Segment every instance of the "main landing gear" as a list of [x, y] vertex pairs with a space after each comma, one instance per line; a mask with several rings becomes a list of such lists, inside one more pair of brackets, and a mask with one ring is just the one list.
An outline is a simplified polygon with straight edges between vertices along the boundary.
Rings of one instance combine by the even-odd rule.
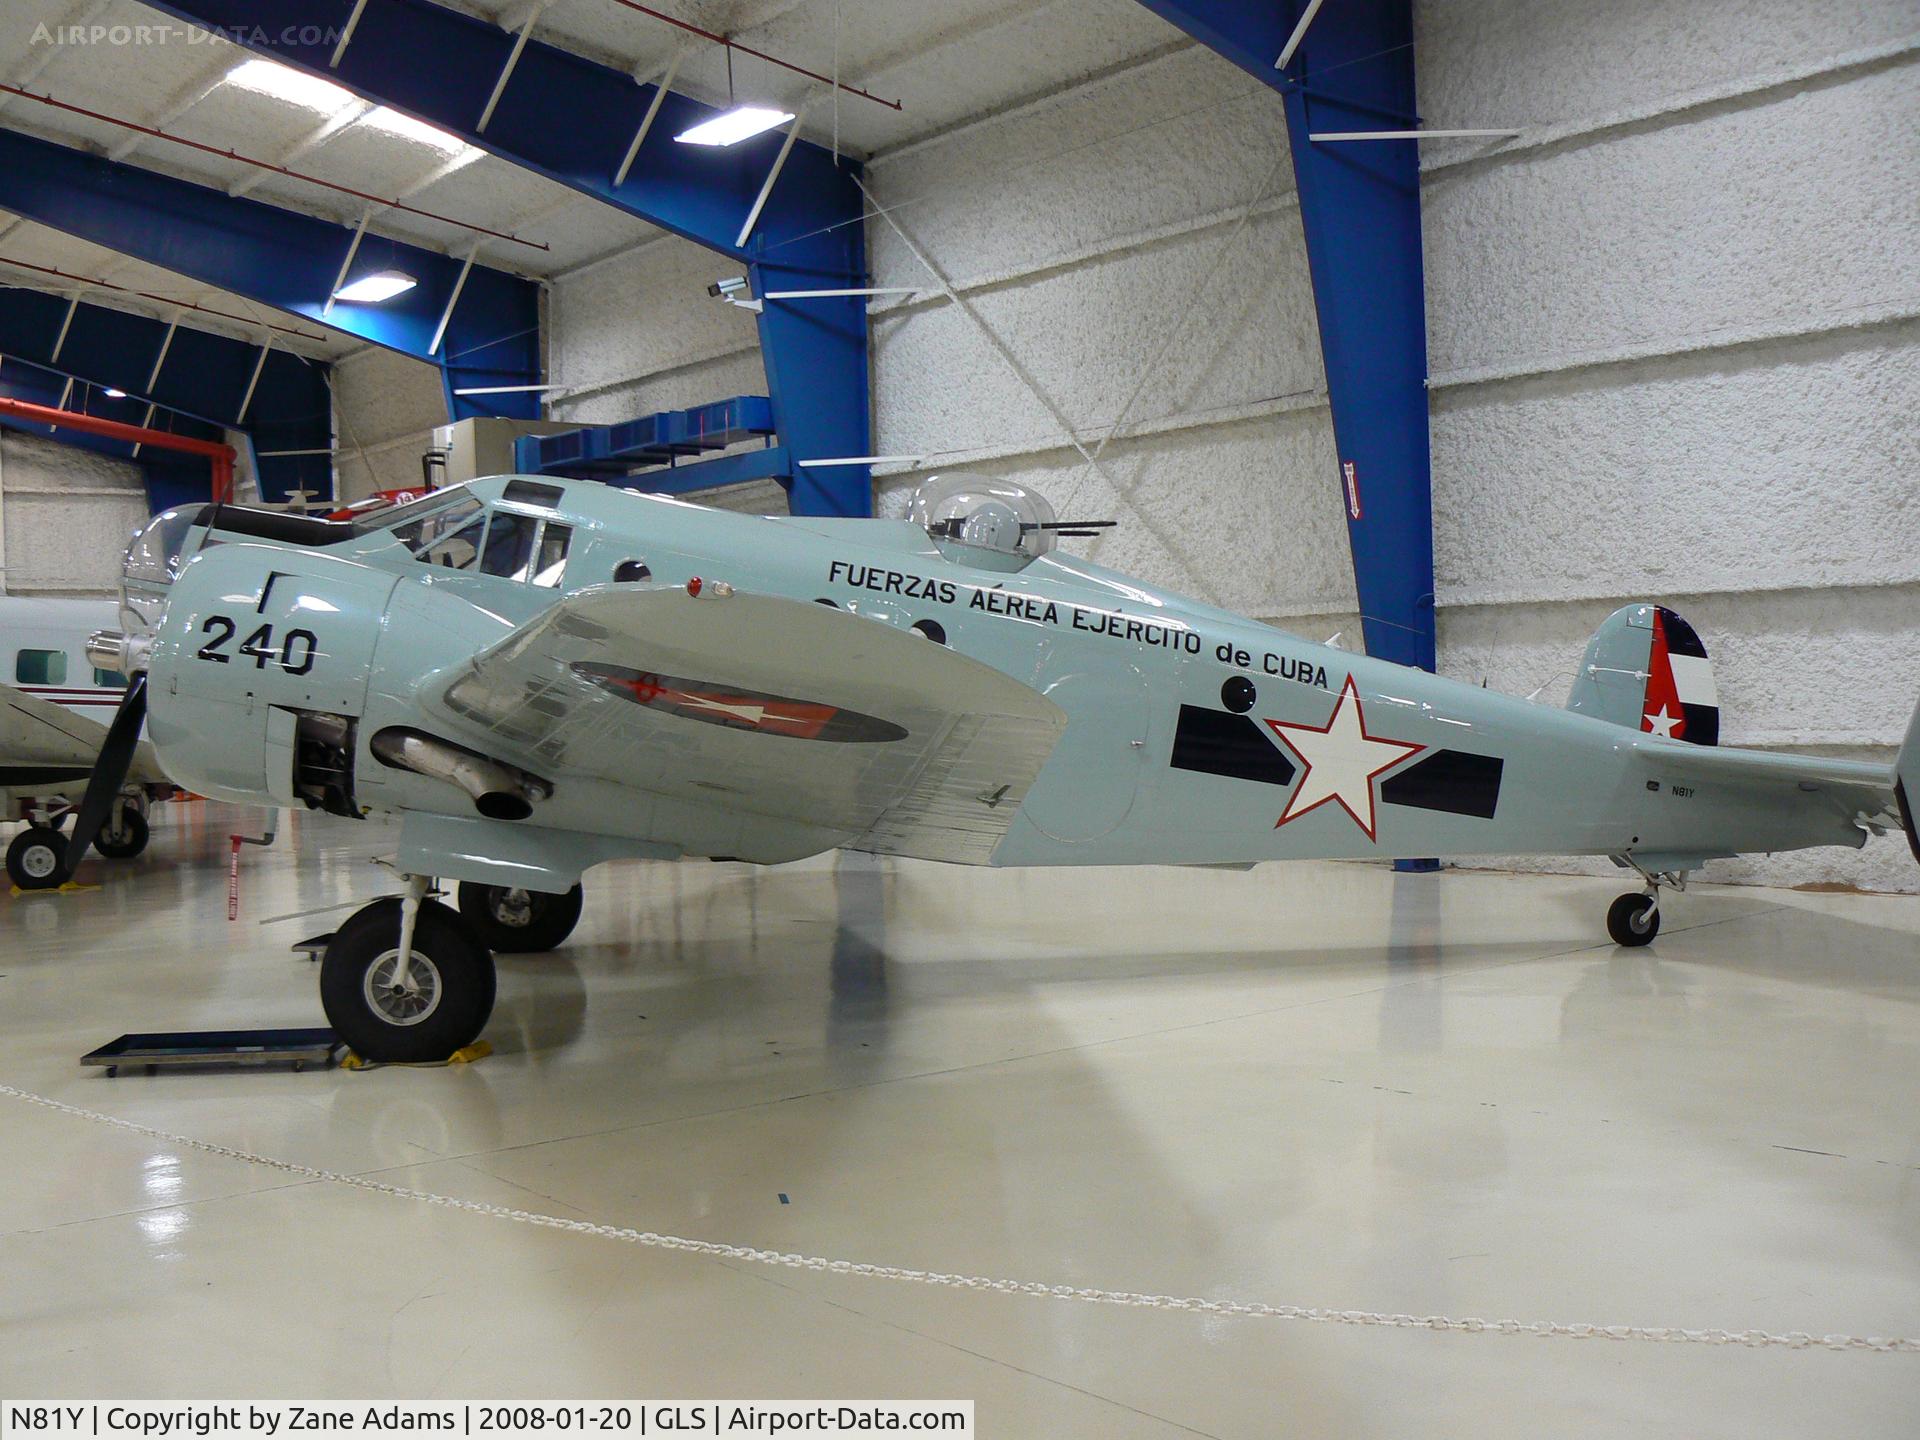
[[321, 963], [320, 996], [328, 1020], [344, 1042], [366, 1060], [410, 1064], [443, 1061], [478, 1039], [495, 1002], [496, 980], [492, 951], [519, 953], [549, 950], [565, 941], [582, 912], [583, 887], [558, 894], [464, 882], [459, 887], [458, 910], [429, 898], [427, 878], [407, 875], [405, 894], [376, 901], [355, 912], [328, 940]]
[[117, 860], [133, 859], [143, 852], [149, 842], [150, 830], [145, 811], [145, 797], [131, 796], [122, 798], [113, 811], [107, 824], [94, 839], [92, 847], [105, 858]]
[[1663, 886], [1681, 892], [1686, 889], [1687, 871], [1652, 872], [1639, 865], [1630, 855], [1616, 857], [1638, 872], [1645, 882], [1645, 891], [1622, 894], [1614, 900], [1607, 913], [1607, 931], [1616, 944], [1628, 947], [1646, 946], [1656, 937], [1660, 928], [1659, 891]]
[[7, 848], [5, 860], [7, 873], [13, 884], [22, 890], [52, 889], [60, 884], [65, 862], [66, 838], [53, 826], [34, 823], [15, 836]]
[[563, 895], [510, 887], [461, 882], [458, 893], [458, 909], [484, 943], [498, 953], [529, 953], [553, 950], [570, 935], [582, 914], [583, 888], [577, 884]]
[[[35, 808], [28, 827], [15, 836], [5, 853], [8, 878], [21, 890], [49, 889], [60, 885], [65, 872], [67, 838], [60, 830], [73, 811]], [[101, 856], [115, 860], [133, 859], [145, 850], [150, 837], [145, 795], [131, 789], [119, 798], [106, 824], [92, 843]]]
[[320, 979], [321, 1001], [329, 1022], [344, 1042], [365, 1059], [380, 1062], [413, 1063], [443, 1061], [479, 1038], [495, 1001], [495, 969], [489, 949], [459, 912], [426, 897], [427, 879], [409, 875], [405, 895], [377, 900], [353, 914], [333, 935], [323, 956]]

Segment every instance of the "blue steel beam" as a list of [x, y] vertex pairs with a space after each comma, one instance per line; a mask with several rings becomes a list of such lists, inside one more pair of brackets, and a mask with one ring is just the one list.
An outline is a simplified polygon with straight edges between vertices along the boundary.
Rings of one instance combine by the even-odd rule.
[[[866, 296], [763, 301], [758, 325], [777, 435], [795, 460], [859, 456], [871, 454]], [[872, 514], [871, 471], [865, 464], [801, 468], [796, 464], [787, 487], [791, 513], [812, 516], [866, 517]], [[778, 264], [759, 262], [749, 268], [755, 295], [810, 287], [806, 276]]]
[[[227, 426], [245, 431], [259, 452], [319, 451], [311, 456], [265, 454], [257, 463], [263, 498], [283, 501], [294, 488], [331, 495], [331, 401], [327, 367], [273, 347], [261, 362], [261, 347], [180, 323], [171, 330], [165, 321], [13, 285], [0, 287], [0, 352], [10, 364], [27, 363], [43, 374], [73, 379], [86, 385], [93, 411], [130, 424], [148, 424], [218, 440]], [[109, 388], [127, 392], [125, 401], [104, 396]], [[160, 407], [153, 421], [147, 421], [147, 404]], [[203, 423], [193, 427], [173, 421], [170, 416]]]
[[1423, 265], [1417, 142], [1314, 143], [1310, 132], [1410, 128], [1416, 115], [1411, 0], [1330, 0], [1320, 9], [1284, 73], [1273, 67], [1306, 4], [1300, 0], [1140, 0], [1150, 9], [1282, 94], [1313, 287], [1340, 471], [1335, 477], [1345, 505], [1367, 653], [1432, 671], [1435, 665], [1433, 544]]
[[538, 397], [529, 393], [454, 398], [454, 387], [539, 384], [541, 378], [538, 289], [534, 283], [480, 264], [472, 266], [437, 354], [431, 342], [459, 278], [461, 261], [437, 252], [370, 234], [359, 244], [353, 276], [398, 267], [418, 281], [416, 288], [378, 306], [338, 302], [327, 312], [327, 302], [354, 235], [345, 226], [0, 128], [0, 207], [48, 226], [439, 366], [448, 389], [450, 418], [489, 414], [535, 418]]
[[[337, 70], [328, 63], [356, 0], [147, 0], [152, 7], [227, 34], [247, 47], [440, 127], [492, 153], [751, 267], [757, 290], [846, 288], [866, 284], [863, 211], [856, 164], [804, 139], [792, 144], [754, 228], [742, 231], [784, 142], [777, 132], [726, 148], [677, 145], [671, 137], [717, 113], [714, 108], [670, 91], [622, 183], [614, 183], [656, 87], [536, 38], [526, 41], [483, 134], [476, 128], [519, 37], [485, 21], [424, 0], [367, 0]], [[760, 341], [780, 435], [798, 458], [865, 455], [870, 449], [865, 301], [842, 299], [766, 303], [759, 320]], [[871, 514], [871, 480], [866, 466], [808, 472], [789, 491], [795, 514]]]

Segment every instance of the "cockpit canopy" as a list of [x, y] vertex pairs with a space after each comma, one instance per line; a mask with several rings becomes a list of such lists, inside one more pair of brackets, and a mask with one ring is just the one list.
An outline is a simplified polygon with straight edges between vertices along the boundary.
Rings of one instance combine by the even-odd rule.
[[170, 508], [151, 518], [136, 534], [124, 557], [121, 591], [121, 615], [123, 627], [128, 633], [141, 633], [152, 630], [165, 608], [167, 593], [185, 558], [186, 545], [193, 526], [201, 524], [206, 505]]
[[908, 518], [923, 527], [934, 540], [1013, 557], [1024, 563], [1052, 551], [1056, 544], [1057, 517], [1051, 504], [1041, 495], [1014, 482], [963, 472], [949, 472], [930, 476], [917, 489], [909, 505]]

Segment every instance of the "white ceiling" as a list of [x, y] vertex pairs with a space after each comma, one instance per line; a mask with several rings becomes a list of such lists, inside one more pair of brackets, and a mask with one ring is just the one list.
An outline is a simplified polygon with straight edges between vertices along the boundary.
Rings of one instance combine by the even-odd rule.
[[[340, 92], [276, 83], [290, 75], [222, 40], [114, 46], [34, 44], [35, 31], [79, 24], [176, 27], [169, 16], [133, 0], [6, 0], [0, 34], [0, 80], [225, 150], [234, 149], [331, 181], [547, 245], [547, 251], [488, 239], [482, 263], [547, 278], [661, 233], [634, 217]], [[1182, 41], [1177, 32], [1132, 0], [648, 0], [652, 7], [902, 104], [898, 111], [828, 87], [735, 51], [734, 95], [793, 108], [813, 92], [803, 134], [863, 156], [881, 152], [1061, 88], [1125, 60]], [[156, 302], [113, 291], [87, 291], [87, 300], [161, 315], [171, 301], [190, 301], [243, 318], [186, 317], [193, 325], [245, 335], [259, 321], [293, 324], [313, 340], [278, 334], [279, 343], [309, 356], [335, 358], [361, 346], [353, 338], [0, 212], [0, 283], [58, 292], [61, 280], [6, 265], [16, 259], [163, 297]], [[349, 225], [358, 223], [365, 201], [9, 95], [0, 95], [0, 125]], [[723, 102], [729, 90], [724, 49], [609, 0], [553, 0], [540, 11], [535, 38], [648, 77], [681, 52], [674, 89], [708, 101]], [[368, 231], [452, 254], [477, 238], [465, 226], [386, 209]], [[529, 0], [439, 0], [452, 7], [516, 30], [529, 13]]]

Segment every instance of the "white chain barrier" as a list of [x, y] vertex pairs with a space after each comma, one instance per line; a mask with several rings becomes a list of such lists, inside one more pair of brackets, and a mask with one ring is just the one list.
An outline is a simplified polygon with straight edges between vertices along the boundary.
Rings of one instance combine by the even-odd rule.
[[469, 1213], [655, 1249], [797, 1270], [974, 1291], [1203, 1314], [1400, 1329], [1621, 1341], [1920, 1354], [1920, 1338], [1626, 1325], [1609, 1325], [1404, 1314], [1216, 1300], [947, 1273], [849, 1261], [715, 1242], [572, 1219], [462, 1199], [270, 1157], [157, 1129], [0, 1084], [2, 1096], [176, 1146], [319, 1181]]

